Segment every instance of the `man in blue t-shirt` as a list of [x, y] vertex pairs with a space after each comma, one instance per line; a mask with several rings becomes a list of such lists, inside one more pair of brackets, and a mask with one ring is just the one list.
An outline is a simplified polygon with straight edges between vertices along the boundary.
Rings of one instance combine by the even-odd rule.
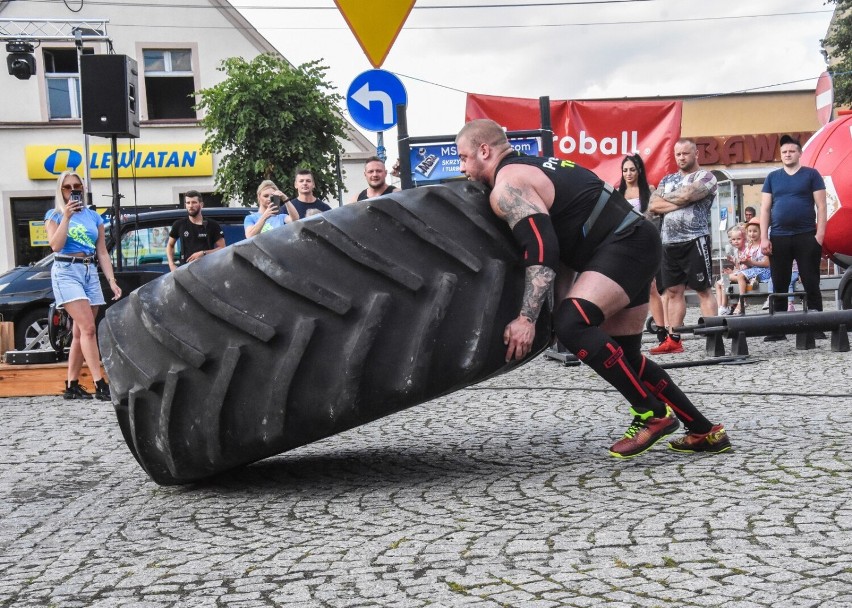
[[[815, 169], [800, 165], [802, 149], [799, 141], [788, 135], [783, 135], [780, 141], [780, 151], [783, 167], [772, 172], [767, 176], [762, 191], [760, 215], [762, 253], [770, 256], [770, 266], [773, 285], [786, 287], [790, 282], [793, 260], [798, 263], [799, 273], [807, 298], [807, 309], [821, 311], [823, 307], [820, 289], [820, 263], [827, 218], [825, 182]], [[787, 306], [786, 298], [775, 298], [772, 303], [775, 311], [785, 311]]]

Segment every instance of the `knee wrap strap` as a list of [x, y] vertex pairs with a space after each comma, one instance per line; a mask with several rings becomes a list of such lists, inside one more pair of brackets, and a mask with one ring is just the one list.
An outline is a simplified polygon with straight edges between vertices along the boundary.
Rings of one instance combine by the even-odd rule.
[[601, 338], [606, 336], [601, 332], [589, 332], [589, 328], [597, 328], [604, 320], [604, 315], [600, 308], [591, 302], [580, 298], [570, 298], [563, 301], [554, 318], [554, 324], [557, 337], [568, 349], [582, 359], [590, 353], [594, 354], [603, 346]]

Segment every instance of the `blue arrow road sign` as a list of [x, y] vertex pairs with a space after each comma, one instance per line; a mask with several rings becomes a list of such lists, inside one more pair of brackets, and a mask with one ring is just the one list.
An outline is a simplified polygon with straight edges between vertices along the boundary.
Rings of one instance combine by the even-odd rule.
[[396, 125], [397, 121], [396, 105], [407, 104], [407, 93], [401, 81], [393, 74], [384, 70], [376, 69], [366, 71], [357, 76], [352, 82], [347, 93], [347, 107], [352, 118], [358, 125], [367, 130], [377, 132], [386, 130]]

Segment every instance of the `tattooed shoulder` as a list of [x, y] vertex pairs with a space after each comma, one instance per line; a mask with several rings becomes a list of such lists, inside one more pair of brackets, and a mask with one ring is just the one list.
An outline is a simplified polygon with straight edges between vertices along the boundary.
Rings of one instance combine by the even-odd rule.
[[492, 194], [492, 205], [497, 215], [507, 221], [510, 227], [514, 227], [516, 223], [525, 217], [541, 212], [539, 208], [530, 202], [532, 188], [528, 186], [519, 186], [514, 184], [504, 183], [499, 186]]

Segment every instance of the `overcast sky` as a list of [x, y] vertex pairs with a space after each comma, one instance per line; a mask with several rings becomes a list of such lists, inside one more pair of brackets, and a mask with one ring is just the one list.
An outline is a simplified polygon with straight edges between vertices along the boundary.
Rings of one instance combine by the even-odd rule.
[[[825, 36], [833, 7], [822, 0], [598, 0], [515, 0], [418, 0], [381, 68], [399, 75], [408, 93], [408, 124], [412, 136], [454, 134], [464, 122], [465, 92], [493, 95], [534, 98], [547, 94], [552, 100], [721, 94], [742, 91], [813, 90], [818, 76], [826, 69], [819, 42]], [[298, 64], [317, 59], [329, 67], [328, 78], [344, 97], [353, 78], [372, 67], [332, 0], [232, 0], [235, 6], [274, 7], [269, 9], [240, 9], [246, 17], [291, 63]], [[395, 129], [384, 133], [389, 161], [397, 158]], [[381, 6], [398, 0], [362, 0]], [[376, 133], [364, 132], [375, 143]]]

